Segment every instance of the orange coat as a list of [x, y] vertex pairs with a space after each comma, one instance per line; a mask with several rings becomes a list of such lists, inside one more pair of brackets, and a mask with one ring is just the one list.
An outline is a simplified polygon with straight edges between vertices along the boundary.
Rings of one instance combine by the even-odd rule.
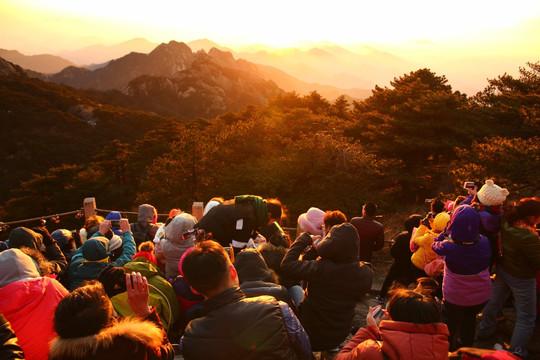
[[449, 333], [446, 325], [442, 323], [426, 324], [417, 324], [402, 322], [387, 320], [389, 321], [382, 321], [379, 327], [380, 338], [382, 341], [378, 343], [379, 335], [370, 328], [361, 328], [344, 348], [340, 352], [334, 360], [354, 360], [358, 359], [369, 360], [384, 360], [383, 352], [389, 359], [396, 360], [433, 360], [448, 359], [448, 354], [449, 346], [448, 337]]

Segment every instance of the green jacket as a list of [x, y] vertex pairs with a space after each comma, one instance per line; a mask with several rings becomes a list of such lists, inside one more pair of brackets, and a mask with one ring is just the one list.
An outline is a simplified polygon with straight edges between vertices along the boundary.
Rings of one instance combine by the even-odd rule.
[[[147, 278], [149, 285], [149, 305], [155, 307], [164, 328], [167, 332], [171, 325], [176, 323], [180, 316], [180, 309], [176, 295], [171, 284], [160, 275], [159, 271], [155, 265], [143, 257], [138, 257], [124, 265], [126, 273], [138, 272]], [[111, 298], [111, 301], [117, 313], [123, 316], [136, 316], [128, 305], [127, 298], [127, 293], [123, 292]]]
[[514, 227], [510, 225], [504, 220], [502, 220], [501, 227], [501, 244], [503, 257], [502, 258], [502, 265], [506, 272], [515, 277], [525, 279], [536, 278], [540, 267], [540, 237], [526, 229]]

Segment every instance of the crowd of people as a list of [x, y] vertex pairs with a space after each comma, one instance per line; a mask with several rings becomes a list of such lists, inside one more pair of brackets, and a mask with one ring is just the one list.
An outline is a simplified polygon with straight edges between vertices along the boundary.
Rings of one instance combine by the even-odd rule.
[[280, 201], [247, 194], [233, 199], [212, 198], [199, 218], [174, 208], [165, 222], [159, 224], [157, 210], [150, 204], [139, 205], [138, 222], [131, 224], [118, 211], [88, 217], [80, 230], [19, 227], [11, 231], [0, 252], [0, 359], [170, 359], [179, 354], [185, 359], [313, 359], [316, 352], [333, 353], [336, 359], [446, 359], [470, 352], [476, 339], [490, 338], [495, 333], [499, 310], [512, 297], [517, 316], [509, 346], [500, 350], [499, 356], [526, 358], [537, 315], [537, 287], [540, 264], [540, 197], [505, 203], [509, 192], [489, 180], [468, 187], [468, 194], [453, 201], [433, 200], [428, 215], [412, 214], [405, 222], [405, 230], [393, 239], [390, 254], [394, 260], [376, 298], [366, 317], [366, 328], [353, 329], [356, 305], [371, 291], [374, 274], [371, 255], [385, 246], [384, 226], [376, 220], [377, 205], [369, 201], [362, 205], [362, 216], [348, 219], [343, 212], [312, 207], [298, 217], [295, 241], [282, 229], [283, 207]]

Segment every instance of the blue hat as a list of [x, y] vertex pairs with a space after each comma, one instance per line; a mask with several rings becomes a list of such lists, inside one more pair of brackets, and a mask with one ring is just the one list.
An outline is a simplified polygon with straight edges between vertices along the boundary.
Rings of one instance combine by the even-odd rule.
[[[112, 211], [107, 215], [106, 220], [112, 221], [116, 221], [122, 219], [120, 212], [116, 211]], [[112, 227], [111, 228], [113, 232], [113, 233], [119, 236], [121, 236], [123, 235], [122, 231], [120, 231], [119, 227], [114, 227], [116, 226]]]

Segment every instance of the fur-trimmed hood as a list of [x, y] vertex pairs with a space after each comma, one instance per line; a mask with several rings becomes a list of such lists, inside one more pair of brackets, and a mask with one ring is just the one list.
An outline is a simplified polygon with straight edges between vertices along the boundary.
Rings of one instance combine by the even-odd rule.
[[146, 347], [158, 347], [162, 345], [164, 335], [161, 329], [156, 325], [149, 321], [145, 321], [135, 318], [125, 318], [114, 325], [104, 329], [97, 334], [89, 336], [76, 338], [66, 338], [56, 337], [51, 343], [49, 359], [63, 359], [67, 358], [74, 359], [99, 358], [101, 354], [114, 352], [117, 341], [122, 337], [124, 340], [121, 346], [125, 346], [126, 340], [133, 345], [125, 349], [125, 353], [136, 352], [137, 344], [141, 344]]

